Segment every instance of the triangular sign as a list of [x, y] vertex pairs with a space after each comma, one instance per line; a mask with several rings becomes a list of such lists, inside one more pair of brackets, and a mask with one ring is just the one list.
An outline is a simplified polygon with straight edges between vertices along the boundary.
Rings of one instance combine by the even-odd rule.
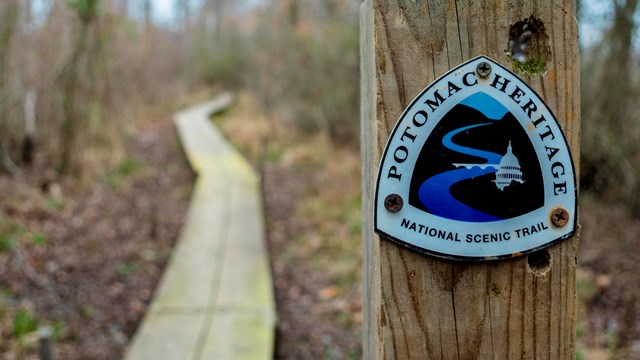
[[403, 112], [388, 141], [379, 167], [375, 203], [375, 230], [383, 237], [431, 255], [462, 260], [490, 260], [513, 257], [539, 249], [572, 235], [576, 226], [576, 186], [574, 167], [566, 139], [554, 115], [542, 99], [520, 78], [496, 62], [484, 56], [479, 56], [451, 70], [424, 89]]

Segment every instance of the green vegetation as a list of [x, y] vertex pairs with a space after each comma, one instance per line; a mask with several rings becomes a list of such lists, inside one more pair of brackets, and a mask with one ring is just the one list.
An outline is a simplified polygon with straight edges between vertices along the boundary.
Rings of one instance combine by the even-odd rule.
[[134, 175], [143, 165], [136, 159], [129, 156], [126, 156], [115, 169], [109, 172], [104, 180], [107, 185], [115, 189], [120, 189], [127, 178]]
[[138, 272], [138, 265], [134, 263], [119, 263], [118, 265], [117, 263], [115, 270], [118, 275], [124, 275], [124, 276], [133, 274], [137, 272]]
[[33, 244], [38, 245], [46, 245], [48, 242], [48, 240], [46, 236], [40, 233], [34, 233], [36, 234], [31, 234], [31, 240]]
[[20, 238], [26, 231], [24, 227], [18, 223], [12, 222], [4, 218], [0, 214], [0, 252], [11, 251], [15, 249], [19, 242]]
[[16, 242], [14, 238], [12, 237], [7, 237], [3, 236], [1, 237], [0, 238], [0, 252], [5, 251], [10, 251], [14, 250], [16, 246]]
[[89, 20], [97, 17], [99, 13], [100, 7], [100, 0], [67, 0], [67, 3], [70, 8], [77, 11], [81, 18], [85, 21], [89, 21]]
[[68, 327], [66, 323], [62, 320], [55, 320], [51, 325], [53, 332], [53, 339], [56, 341], [60, 341]]
[[[634, 217], [640, 218], [640, 144], [639, 138], [640, 134], [640, 104], [637, 100], [640, 96], [640, 79], [636, 76], [638, 49], [634, 42], [637, 25], [632, 14], [637, 13], [639, 2], [635, 0], [613, 1], [608, 19], [609, 27], [600, 42], [582, 50], [582, 138], [580, 179], [582, 190], [592, 193], [602, 201], [623, 203]], [[589, 14], [594, 18], [600, 14]]]
[[12, 333], [15, 337], [19, 339], [32, 332], [37, 330], [38, 327], [38, 323], [34, 316], [30, 312], [26, 310], [18, 310], [15, 314], [13, 320], [13, 324]]
[[509, 55], [509, 59], [514, 70], [519, 73], [529, 77], [541, 76], [546, 72], [547, 68], [547, 63], [544, 59], [534, 58], [528, 59], [524, 63], [510, 56]]
[[135, 159], [130, 157], [126, 157], [122, 162], [116, 171], [117, 174], [124, 177], [130, 176], [140, 168], [140, 163]]
[[79, 310], [79, 314], [82, 318], [86, 319], [90, 319], [95, 315], [96, 311], [96, 309], [90, 304], [85, 304], [81, 306]]
[[17, 359], [23, 359], [28, 351], [34, 349], [37, 343], [37, 339], [36, 332], [39, 327], [39, 323], [33, 311], [27, 307], [14, 305], [16, 299], [7, 288], [0, 291], [0, 329], [2, 329], [2, 339], [0, 342], [0, 351], [7, 347], [13, 349], [13, 353]]
[[58, 211], [64, 209], [65, 205], [64, 201], [57, 197], [51, 196], [47, 198], [46, 202], [46, 206], [49, 210], [54, 211]]

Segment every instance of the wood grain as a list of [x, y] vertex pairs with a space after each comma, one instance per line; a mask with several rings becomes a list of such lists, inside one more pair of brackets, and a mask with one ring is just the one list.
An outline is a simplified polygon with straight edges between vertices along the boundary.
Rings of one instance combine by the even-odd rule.
[[541, 76], [523, 77], [541, 96], [555, 114], [565, 134], [574, 158], [576, 172], [579, 167], [580, 105], [578, 36], [574, 1], [480, 0], [476, 1], [430, 0], [366, 0], [361, 7], [361, 55], [363, 187], [364, 321], [364, 359], [575, 359], [576, 294], [575, 281], [578, 235], [548, 248], [551, 259], [549, 268], [543, 271], [531, 269], [525, 256], [510, 260], [481, 263], [459, 263], [422, 255], [380, 238], [373, 233], [373, 206], [376, 171], [385, 143], [402, 111], [413, 98], [430, 83], [451, 68], [473, 57], [484, 54], [512, 69], [507, 54], [510, 25], [531, 16], [539, 18], [545, 24], [551, 56], [546, 73]]

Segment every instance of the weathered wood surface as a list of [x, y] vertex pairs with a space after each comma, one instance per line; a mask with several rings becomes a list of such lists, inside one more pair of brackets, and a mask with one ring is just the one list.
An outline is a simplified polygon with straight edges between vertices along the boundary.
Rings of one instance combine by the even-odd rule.
[[211, 102], [190, 108], [177, 114], [175, 122], [187, 156], [198, 177], [185, 227], [150, 308], [127, 354], [129, 360], [170, 359], [273, 359], [275, 308], [271, 275], [266, 249], [260, 189], [257, 176], [245, 160], [228, 143], [208, 119], [208, 114], [230, 106], [232, 100], [231, 95], [225, 93]]
[[567, 0], [532, 1], [521, 0], [478, 1], [430, 0], [365, 0], [361, 10], [363, 200], [364, 226], [363, 230], [364, 274], [364, 359], [575, 359], [575, 346], [577, 235], [547, 249], [551, 257], [549, 269], [535, 270], [530, 268], [526, 256], [510, 260], [481, 263], [459, 263], [421, 255], [378, 237], [373, 232], [373, 209], [375, 178], [378, 164], [387, 139], [403, 109], [428, 84], [451, 68], [473, 57], [484, 54], [512, 69], [505, 52], [508, 48], [510, 25], [533, 15], [542, 20], [547, 30], [551, 59], [546, 74], [525, 79], [543, 98], [555, 114], [566, 136], [578, 170], [580, 114], [579, 89], [579, 55], [575, 2]]

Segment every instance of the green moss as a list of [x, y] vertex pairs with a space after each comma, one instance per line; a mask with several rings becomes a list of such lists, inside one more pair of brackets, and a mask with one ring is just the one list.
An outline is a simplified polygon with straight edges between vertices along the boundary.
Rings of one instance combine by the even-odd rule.
[[25, 234], [26, 230], [22, 225], [0, 218], [0, 252], [7, 251], [11, 251], [15, 249], [18, 244], [21, 237]]
[[62, 320], [57, 320], [52, 323], [53, 337], [54, 341], [60, 341], [62, 338], [64, 333], [67, 329], [68, 327], [64, 321]]
[[585, 335], [586, 331], [583, 323], [578, 323], [576, 329], [576, 338], [579, 339], [583, 337]]
[[62, 210], [65, 206], [64, 202], [54, 197], [48, 197], [46, 201], [46, 206], [48, 210], [55, 211]]
[[115, 189], [121, 189], [124, 184], [126, 179], [131, 176], [138, 172], [143, 166], [143, 164], [133, 157], [127, 156], [119, 165], [118, 167], [108, 173], [104, 181], [107, 185]]
[[141, 166], [139, 162], [135, 159], [131, 157], [126, 157], [123, 161], [118, 168], [117, 172], [123, 176], [127, 176], [131, 175], [138, 170]]
[[546, 72], [547, 68], [547, 62], [544, 60], [536, 58], [528, 59], [524, 63], [510, 56], [509, 55], [509, 59], [514, 70], [519, 73], [525, 75], [529, 77], [540, 76]]
[[515, 71], [528, 77], [541, 76], [546, 72], [551, 56], [551, 51], [549, 45], [549, 37], [547, 34], [544, 23], [541, 19], [531, 16], [513, 24], [509, 30], [509, 36], [508, 51], [509, 59]]
[[590, 301], [596, 293], [597, 291], [596, 285], [591, 281], [584, 279], [577, 279], [577, 294], [578, 298], [581, 302], [586, 303]]
[[45, 245], [49, 242], [48, 241], [47, 237], [43, 234], [39, 233], [34, 233], [36, 234], [31, 234], [31, 240], [33, 244], [38, 245]]
[[138, 268], [137, 264], [133, 263], [120, 263], [116, 265], [116, 273], [120, 275], [132, 275], [138, 272]]
[[16, 312], [13, 321], [13, 333], [16, 338], [21, 338], [25, 335], [36, 330], [38, 325], [36, 320], [32, 314], [25, 310], [20, 310]]

